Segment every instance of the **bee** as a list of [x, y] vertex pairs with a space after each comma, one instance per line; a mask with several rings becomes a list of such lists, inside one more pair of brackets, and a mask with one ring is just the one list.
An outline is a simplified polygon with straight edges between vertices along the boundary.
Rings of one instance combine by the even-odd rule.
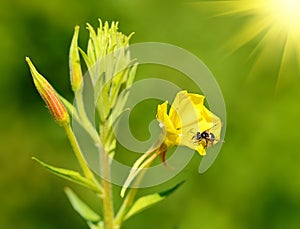
[[206, 130], [202, 132], [198, 131], [196, 133], [192, 138], [194, 144], [199, 144], [199, 143], [204, 141], [205, 143], [205, 147], [203, 148], [207, 148], [209, 145], [213, 145], [216, 140], [217, 142], [217, 139], [216, 139], [214, 134], [208, 130]]
[[209, 129], [202, 131], [204, 132], [197, 131], [192, 137], [193, 143], [197, 145], [201, 144], [203, 145], [205, 149], [209, 146], [213, 146], [216, 140], [217, 141], [221, 141], [215, 137], [215, 136], [211, 131], [212, 128], [216, 126], [214, 126]]

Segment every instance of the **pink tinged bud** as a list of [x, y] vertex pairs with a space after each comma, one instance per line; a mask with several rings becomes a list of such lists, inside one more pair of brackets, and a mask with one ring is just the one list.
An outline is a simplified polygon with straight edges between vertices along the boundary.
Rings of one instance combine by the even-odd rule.
[[79, 26], [75, 26], [74, 33], [71, 43], [70, 47], [69, 56], [69, 60], [70, 76], [70, 80], [72, 88], [73, 91], [76, 92], [80, 86], [82, 81], [82, 72], [80, 63], [80, 59], [78, 47], [78, 40], [79, 30]]
[[41, 74], [39, 74], [29, 58], [27, 57], [26, 56], [26, 60], [29, 66], [32, 77], [36, 88], [48, 107], [53, 118], [57, 121], [60, 126], [64, 126], [70, 123], [70, 120], [69, 115], [65, 107], [52, 86], [49, 83]]

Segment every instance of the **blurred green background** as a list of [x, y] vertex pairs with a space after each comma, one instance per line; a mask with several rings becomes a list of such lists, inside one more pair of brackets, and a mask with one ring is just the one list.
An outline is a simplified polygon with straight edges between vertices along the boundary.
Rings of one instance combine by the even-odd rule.
[[[91, 0], [87, 1], [71, 0], [60, 1], [14, 0], [2, 2], [0, 10], [0, 48], [1, 52], [0, 59], [1, 72], [0, 81], [0, 127], [1, 152], [0, 157], [0, 228], [36, 228], [87, 228], [84, 222], [71, 207], [63, 192], [63, 186], [71, 186], [86, 200], [92, 202], [97, 207], [92, 194], [49, 173], [30, 159], [33, 155], [51, 164], [63, 167], [78, 169], [76, 162], [63, 130], [53, 121], [34, 87], [24, 57], [29, 56], [42, 74], [68, 99], [72, 99], [68, 73], [68, 50], [74, 27], [77, 23], [81, 28], [79, 45], [85, 49], [88, 36], [84, 23], [89, 22], [94, 26], [98, 25], [97, 19], [120, 21], [120, 30], [126, 34], [135, 31], [132, 43], [148, 41], [165, 42], [182, 47], [198, 56], [210, 69], [221, 87], [226, 103], [228, 119], [227, 126], [226, 141], [218, 158], [211, 168], [201, 176], [198, 172], [200, 157], [196, 155], [187, 168], [188, 174], [186, 183], [165, 201], [126, 222], [123, 228], [181, 228], [185, 229], [200, 228], [210, 229], [243, 228], [300, 228], [300, 154], [298, 142], [300, 139], [298, 118], [300, 117], [300, 78], [293, 61], [286, 71], [286, 79], [280, 90], [276, 90], [276, 77], [278, 66], [267, 66], [249, 79], [248, 75], [252, 64], [246, 61], [254, 45], [250, 43], [232, 55], [227, 57], [223, 44], [234, 36], [243, 22], [241, 18], [211, 18], [207, 9], [180, 1], [136, 0], [129, 1], [121, 0], [109, 1]], [[156, 107], [148, 107], [146, 111], [140, 110], [138, 123], [155, 117]], [[154, 76], [148, 68], [146, 72], [138, 71], [137, 80], [145, 75]], [[144, 133], [148, 123], [135, 127], [137, 132]], [[156, 74], [172, 79], [162, 70]]]

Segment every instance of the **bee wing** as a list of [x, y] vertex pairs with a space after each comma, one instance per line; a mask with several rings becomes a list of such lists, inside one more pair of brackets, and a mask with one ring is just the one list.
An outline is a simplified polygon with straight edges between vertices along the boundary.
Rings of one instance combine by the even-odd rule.
[[221, 130], [222, 124], [223, 123], [219, 122], [217, 123], [212, 127], [209, 129], [207, 130], [214, 135], [214, 136], [213, 140], [212, 138], [209, 145], [211, 145], [211, 146], [219, 142], [220, 141], [224, 142], [224, 141], [220, 139]]

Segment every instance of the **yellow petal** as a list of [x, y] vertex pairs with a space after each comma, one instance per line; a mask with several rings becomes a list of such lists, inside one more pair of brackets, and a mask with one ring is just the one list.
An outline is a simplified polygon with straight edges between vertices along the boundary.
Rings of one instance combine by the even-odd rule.
[[188, 128], [189, 127], [198, 123], [201, 116], [201, 111], [203, 106], [203, 102], [205, 97], [201, 95], [188, 93], [185, 91], [180, 91], [176, 96], [170, 110], [170, 118], [172, 121], [176, 129]]
[[162, 128], [165, 135], [164, 143], [169, 147], [180, 144], [179, 143], [180, 138], [179, 136], [181, 132], [181, 130], [176, 130], [171, 119], [170, 118], [167, 113], [167, 107], [168, 103], [167, 101], [160, 105], [158, 105], [157, 114], [157, 118], [160, 123], [160, 127]]
[[205, 97], [202, 95], [190, 93], [188, 93], [188, 96], [189, 98], [193, 104], [196, 110], [197, 109], [202, 109]]
[[187, 93], [186, 91], [182, 91], [178, 93], [177, 93], [175, 98], [170, 109], [169, 116], [172, 121], [175, 125], [175, 128], [179, 129], [180, 127], [181, 129], [181, 124], [179, 115], [183, 114], [182, 113], [183, 101], [186, 97], [187, 99]]
[[203, 119], [199, 122], [200, 129], [198, 130], [202, 131], [209, 130], [214, 134], [216, 139], [220, 139], [221, 128], [222, 126], [220, 118], [213, 113], [204, 106], [202, 111], [202, 115]]
[[196, 151], [202, 156], [206, 155], [206, 151], [202, 144], [199, 144], [198, 146], [197, 144]]
[[160, 123], [160, 126], [162, 129], [163, 127], [166, 132], [176, 134], [177, 132], [170, 118], [167, 114], [167, 106], [168, 102], [167, 101], [160, 105], [158, 105], [157, 114], [157, 118]]

